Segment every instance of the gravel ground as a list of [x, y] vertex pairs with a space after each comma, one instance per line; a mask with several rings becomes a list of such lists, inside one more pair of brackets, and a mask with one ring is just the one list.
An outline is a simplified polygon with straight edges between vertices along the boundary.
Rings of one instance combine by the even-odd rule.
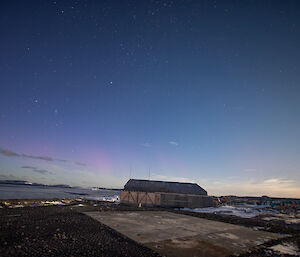
[[[150, 257], [159, 255], [151, 250], [125, 237], [117, 232], [85, 215], [81, 212], [96, 211], [122, 211], [165, 210], [160, 208], [140, 208], [90, 201], [74, 200], [67, 202], [67, 206], [40, 206], [40, 200], [28, 201], [25, 205], [23, 201], [18, 200], [8, 202], [12, 205], [22, 204], [26, 206], [22, 208], [9, 208], [4, 203], [0, 203], [5, 208], [0, 208], [0, 256], [113, 256], [131, 256]], [[257, 247], [246, 253], [239, 256], [244, 257], [291, 256], [289, 255], [282, 255], [270, 250], [269, 247], [283, 242], [293, 243], [300, 248], [300, 237], [298, 227], [293, 227], [282, 224], [276, 224], [264, 221], [258, 218], [248, 219], [225, 215], [202, 213], [194, 213], [185, 211], [167, 210], [165, 211], [171, 211], [178, 213], [250, 227], [259, 226], [261, 229], [272, 232], [291, 235], [282, 239], [271, 241]]]
[[298, 256], [296, 255], [282, 254], [278, 252], [272, 250], [268, 247], [283, 243], [292, 243], [300, 249], [300, 236], [299, 225], [288, 225], [283, 222], [270, 222], [262, 220], [260, 217], [251, 218], [243, 218], [235, 216], [221, 214], [207, 213], [198, 213], [194, 212], [173, 210], [173, 212], [193, 216], [213, 220], [234, 224], [248, 227], [253, 228], [258, 227], [263, 230], [275, 233], [286, 234], [287, 236], [280, 239], [272, 240], [267, 242], [252, 249], [245, 253], [239, 255], [239, 257], [285, 257]]
[[224, 222], [249, 227], [260, 227], [264, 230], [270, 232], [285, 234], [299, 235], [300, 232], [299, 227], [297, 224], [293, 224], [289, 225], [282, 222], [265, 221], [263, 220], [259, 217], [249, 218], [245, 218], [229, 215], [222, 214], [206, 213], [202, 213], [186, 211], [178, 210], [173, 210], [173, 212], [188, 215], [207, 219], [212, 220]]
[[0, 209], [0, 256], [129, 256], [150, 257], [159, 256], [155, 252], [123, 236], [117, 232], [85, 215], [75, 210], [81, 207], [71, 206], [49, 206], [45, 207], [29, 207], [9, 209], [11, 208], [4, 208]]
[[297, 245], [299, 250], [300, 248], [300, 235], [298, 234], [299, 235], [295, 235], [287, 237], [282, 239], [272, 240], [263, 244], [248, 252], [240, 255], [237, 257], [294, 257], [294, 256], [298, 257], [298, 255], [284, 254], [278, 252], [271, 249], [269, 248], [272, 246], [284, 243], [294, 244], [296, 247]]

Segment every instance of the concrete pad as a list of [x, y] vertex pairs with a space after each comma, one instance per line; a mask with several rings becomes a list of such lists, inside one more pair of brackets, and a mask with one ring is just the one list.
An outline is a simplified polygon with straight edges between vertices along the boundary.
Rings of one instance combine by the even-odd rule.
[[204, 219], [181, 214], [177, 214], [165, 211], [156, 211], [118, 212], [115, 211], [111, 212], [90, 212], [84, 213], [107, 225], [128, 237], [153, 249], [163, 255], [170, 256], [226, 256], [230, 254], [238, 254], [247, 250], [266, 241], [279, 238], [281, 235], [262, 231], [257, 231], [242, 226]]

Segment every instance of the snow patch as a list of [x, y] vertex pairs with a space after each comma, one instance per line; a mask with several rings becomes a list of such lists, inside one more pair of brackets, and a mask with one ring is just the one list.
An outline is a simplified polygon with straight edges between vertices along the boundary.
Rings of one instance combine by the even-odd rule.
[[235, 240], [240, 238], [239, 237], [231, 233], [219, 233], [220, 236], [226, 238]]
[[19, 205], [13, 205], [12, 208], [23, 208], [25, 206], [21, 204], [17, 204]]
[[274, 216], [261, 218], [264, 219], [262, 220], [269, 221], [276, 220], [283, 221], [287, 224], [299, 224], [300, 222], [300, 218], [297, 216], [290, 215], [284, 214], [274, 214]]
[[292, 218], [290, 219], [285, 220], [285, 223], [288, 224], [296, 224], [300, 223], [300, 219], [298, 218], [293, 218], [295, 219]]
[[299, 248], [294, 244], [292, 243], [283, 243], [271, 247], [269, 248], [280, 253], [281, 254], [286, 254], [299, 256], [300, 254]]
[[222, 206], [218, 207], [200, 208], [193, 209], [185, 208], [182, 210], [189, 211], [203, 213], [212, 213], [219, 214], [232, 215], [244, 218], [252, 218], [258, 216], [258, 215], [273, 214], [277, 213], [277, 210], [267, 209], [270, 206], [264, 205], [243, 205], [241, 206]]
[[102, 201], [111, 202], [118, 203], [120, 202], [120, 198], [119, 195], [115, 195], [113, 196], [105, 196], [100, 199]]
[[60, 201], [42, 201], [41, 204], [46, 205], [64, 205], [64, 203]]

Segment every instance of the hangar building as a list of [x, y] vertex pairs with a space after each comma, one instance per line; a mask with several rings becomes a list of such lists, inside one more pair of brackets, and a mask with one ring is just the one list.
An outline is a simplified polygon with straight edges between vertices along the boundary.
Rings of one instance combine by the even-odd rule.
[[126, 204], [140, 206], [155, 206], [166, 207], [189, 208], [201, 208], [214, 206], [214, 202], [212, 197], [208, 196], [206, 191], [197, 184], [193, 183], [169, 182], [161, 181], [143, 180], [131, 179], [125, 184], [123, 192], [121, 190], [121, 203]]

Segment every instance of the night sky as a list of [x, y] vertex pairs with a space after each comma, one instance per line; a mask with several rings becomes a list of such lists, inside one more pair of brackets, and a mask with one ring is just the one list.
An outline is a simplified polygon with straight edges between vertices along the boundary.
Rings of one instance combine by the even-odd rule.
[[78, 186], [122, 187], [129, 177], [145, 179], [150, 179], [196, 182], [213, 195], [235, 194], [240, 195], [300, 196], [300, 1], [179, 1], [99, 1], [18, 1], [8, 0], [0, 2], [0, 179], [17, 179], [48, 184], [68, 184]]

